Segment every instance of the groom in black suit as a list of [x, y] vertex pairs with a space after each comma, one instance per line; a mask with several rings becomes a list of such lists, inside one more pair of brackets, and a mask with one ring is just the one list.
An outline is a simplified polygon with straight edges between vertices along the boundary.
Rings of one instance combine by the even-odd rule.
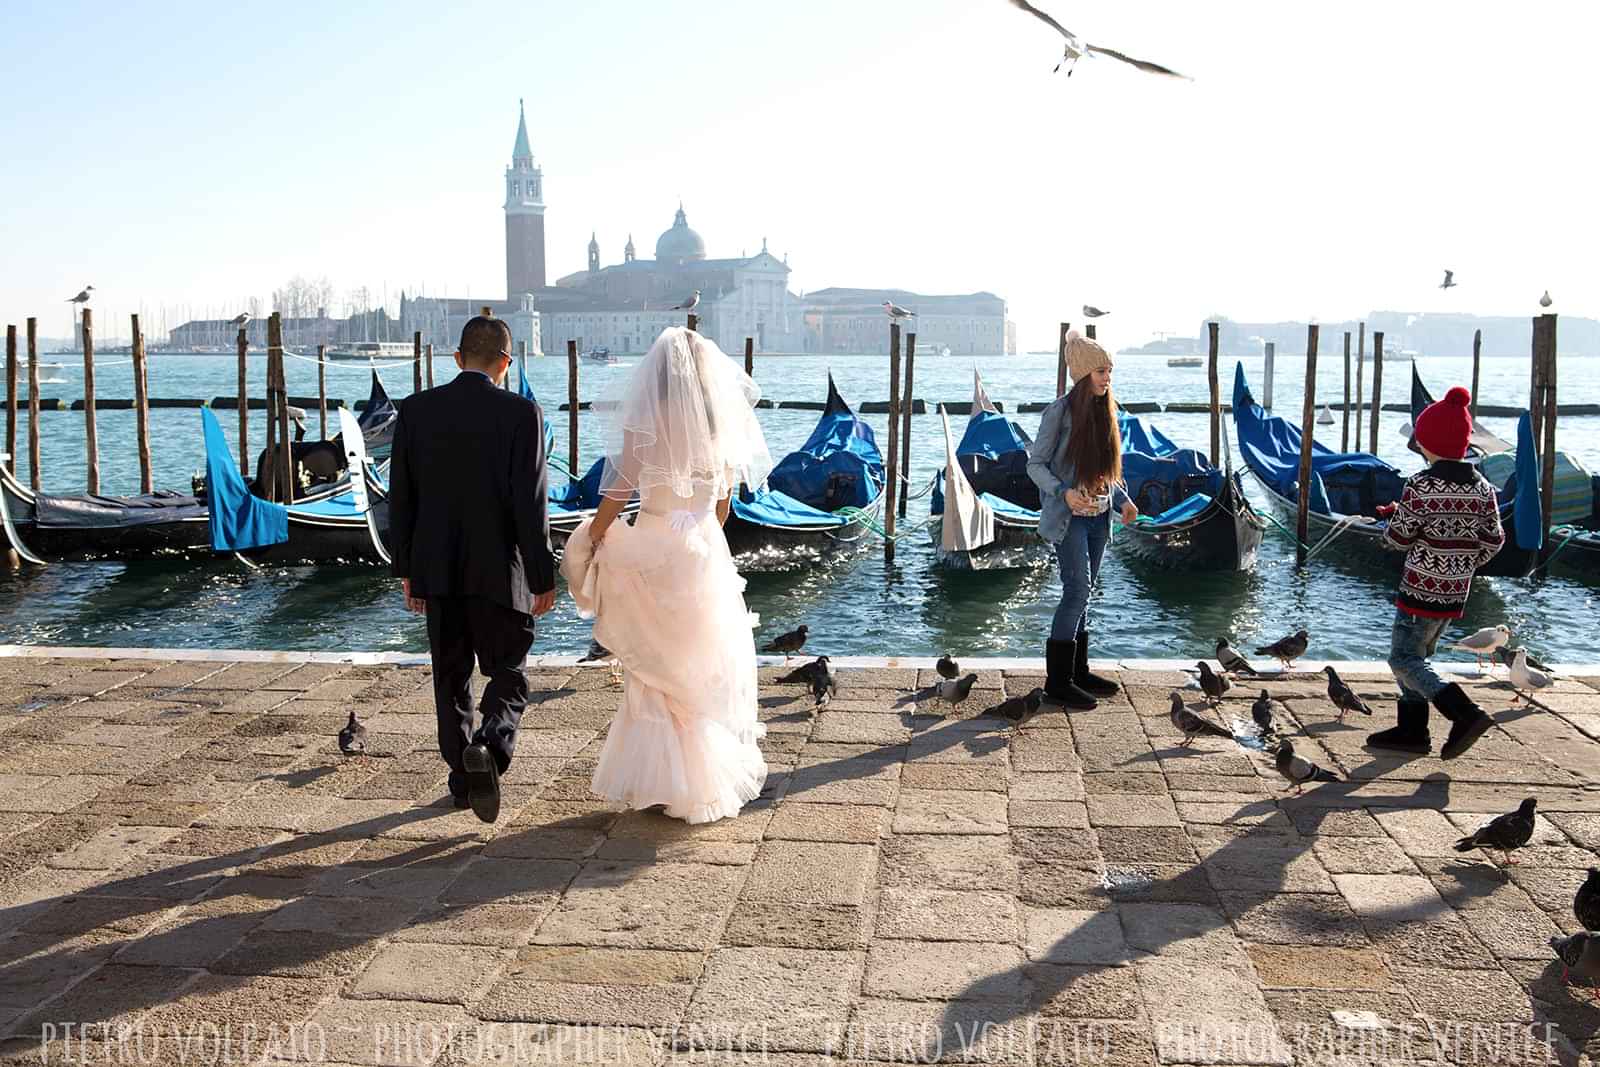
[[[389, 508], [393, 574], [401, 579], [408, 609], [426, 614], [441, 754], [450, 768], [449, 787], [458, 807], [471, 806], [480, 819], [493, 823], [500, 809], [499, 778], [509, 766], [529, 688], [522, 668], [534, 636], [534, 618], [551, 610], [555, 599], [555, 571], [546, 514], [547, 476], [543, 414], [538, 405], [499, 386], [511, 364], [511, 334], [504, 320], [479, 315], [464, 325], [456, 358], [462, 372], [448, 384], [403, 399], [393, 441]], [[473, 732], [470, 684], [475, 661], [488, 680], [481, 695], [479, 727]]]

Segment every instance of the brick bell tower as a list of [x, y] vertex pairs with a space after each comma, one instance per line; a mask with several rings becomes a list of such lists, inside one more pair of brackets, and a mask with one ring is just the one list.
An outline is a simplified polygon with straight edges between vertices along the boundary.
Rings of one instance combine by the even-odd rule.
[[545, 207], [542, 196], [542, 172], [535, 162], [531, 151], [522, 104], [519, 98], [519, 122], [511, 165], [506, 170], [506, 192], [505, 205], [507, 300], [515, 300], [519, 294], [538, 291], [546, 285], [544, 214]]

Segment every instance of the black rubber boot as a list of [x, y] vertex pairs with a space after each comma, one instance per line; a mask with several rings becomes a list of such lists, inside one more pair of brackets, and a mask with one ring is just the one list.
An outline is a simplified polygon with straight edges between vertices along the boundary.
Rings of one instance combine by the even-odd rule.
[[1419, 755], [1428, 755], [1431, 751], [1431, 740], [1428, 728], [1430, 710], [1427, 702], [1402, 698], [1399, 702], [1397, 725], [1393, 728], [1369, 734], [1364, 746], [1373, 749]]
[[1075, 642], [1074, 663], [1072, 681], [1079, 688], [1094, 697], [1111, 697], [1120, 694], [1120, 686], [1116, 682], [1090, 672], [1088, 662], [1089, 633], [1085, 630]]
[[1077, 642], [1070, 640], [1046, 640], [1046, 658], [1047, 676], [1044, 691], [1045, 700], [1073, 710], [1092, 710], [1097, 707], [1096, 699], [1072, 682]]
[[1449, 735], [1441, 750], [1441, 759], [1451, 760], [1465, 753], [1494, 722], [1467, 695], [1457, 683], [1450, 683], [1433, 697], [1433, 704], [1452, 724]]

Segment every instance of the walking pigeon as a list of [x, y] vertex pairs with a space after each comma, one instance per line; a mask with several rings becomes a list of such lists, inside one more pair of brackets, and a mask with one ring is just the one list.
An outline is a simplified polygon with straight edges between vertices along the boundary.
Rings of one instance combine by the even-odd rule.
[[1531, 797], [1522, 801], [1517, 810], [1497, 816], [1470, 835], [1461, 838], [1453, 844], [1455, 851], [1465, 853], [1481, 848], [1499, 850], [1507, 864], [1516, 863], [1510, 856], [1510, 852], [1527, 844], [1532, 837], [1535, 825], [1536, 798]]
[[1455, 642], [1451, 647], [1456, 650], [1468, 652], [1474, 655], [1478, 667], [1482, 671], [1485, 656], [1490, 656], [1507, 643], [1512, 636], [1510, 629], [1502, 623], [1493, 627], [1484, 628]]
[[828, 657], [822, 656], [812, 665], [813, 669], [810, 681], [810, 691], [813, 697], [815, 708], [821, 708], [827, 706], [831, 699], [837, 696], [838, 688], [837, 678], [829, 665]]
[[1217, 638], [1215, 650], [1215, 657], [1223, 671], [1233, 674], [1255, 677], [1260, 673], [1251, 665], [1236, 651], [1232, 648], [1226, 638]]
[[1574, 896], [1573, 910], [1575, 918], [1585, 930], [1600, 931], [1600, 868], [1590, 867], [1586, 879]]
[[819, 656], [816, 660], [803, 664], [787, 674], [777, 679], [778, 684], [803, 684], [809, 686], [814, 678], [828, 673], [828, 656]]
[[1515, 654], [1510, 667], [1510, 683], [1517, 694], [1513, 699], [1513, 704], [1525, 696], [1531, 703], [1534, 694], [1553, 685], [1554, 681], [1550, 676], [1528, 666], [1526, 650], [1518, 649]]
[[1018, 721], [1037, 712], [1042, 703], [1043, 689], [1037, 687], [1025, 694], [1009, 698], [986, 712], [986, 716], [1005, 718], [1014, 722]]
[[966, 699], [979, 676], [975, 673], [970, 673], [961, 678], [942, 681], [935, 687], [939, 699], [954, 706], [958, 705]]
[[1305, 629], [1301, 629], [1292, 634], [1264, 647], [1255, 650], [1257, 655], [1267, 655], [1279, 660], [1285, 669], [1291, 667], [1294, 660], [1303, 655], [1308, 648], [1309, 634]]
[[1314, 782], [1338, 782], [1342, 780], [1336, 773], [1296, 755], [1292, 743], [1286, 740], [1280, 744], [1275, 757], [1275, 768], [1278, 774], [1294, 786], [1297, 795], [1303, 792], [1304, 784]]
[[355, 712], [351, 711], [346, 725], [338, 733], [338, 744], [341, 752], [345, 755], [355, 755], [364, 753], [366, 748], [366, 727], [359, 722]]
[[794, 653], [798, 653], [805, 645], [808, 635], [808, 627], [802, 624], [794, 630], [783, 634], [775, 638], [763, 648], [763, 652], [778, 652], [784, 654], [786, 663]]
[[1264, 738], [1277, 734], [1277, 726], [1272, 714], [1272, 702], [1267, 691], [1262, 689], [1259, 697], [1252, 703], [1251, 710], [1252, 719]]
[[959, 664], [947, 652], [941, 656], [935, 665], [936, 671], [940, 677], [947, 680], [957, 678], [960, 674]]
[[1189, 710], [1185, 704], [1180, 693], [1175, 691], [1171, 693], [1169, 718], [1175, 729], [1184, 734], [1184, 740], [1180, 743], [1180, 747], [1188, 747], [1197, 736], [1204, 735], [1232, 738], [1232, 733], [1225, 728]]
[[1583, 931], [1568, 937], [1552, 936], [1549, 943], [1563, 964], [1563, 982], [1567, 984], [1572, 976], [1589, 980], [1596, 1000], [1600, 1000], [1600, 933]]
[[1232, 686], [1225, 675], [1212, 672], [1207, 662], [1198, 660], [1197, 665], [1199, 672], [1199, 685], [1211, 704], [1215, 705]]
[[1340, 677], [1332, 664], [1325, 666], [1324, 671], [1328, 678], [1328, 686], [1327, 690], [1329, 698], [1339, 710], [1339, 722], [1343, 722], [1345, 714], [1349, 711], [1357, 711], [1370, 717], [1374, 712]]

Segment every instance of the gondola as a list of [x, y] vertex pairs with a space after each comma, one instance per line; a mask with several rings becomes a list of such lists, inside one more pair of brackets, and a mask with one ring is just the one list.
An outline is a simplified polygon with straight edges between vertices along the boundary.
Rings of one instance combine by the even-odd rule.
[[[1397, 573], [1403, 565], [1404, 554], [1385, 547], [1385, 523], [1375, 509], [1399, 501], [1405, 481], [1397, 469], [1375, 456], [1363, 452], [1336, 453], [1313, 440], [1311, 497], [1308, 513], [1308, 534], [1315, 552], [1325, 543], [1329, 549], [1359, 556]], [[1233, 395], [1233, 419], [1241, 456], [1278, 511], [1290, 518], [1296, 517], [1301, 429], [1280, 417], [1267, 415], [1251, 394], [1242, 364], [1237, 364]], [[1478, 573], [1491, 576], [1524, 577], [1531, 573], [1538, 560], [1541, 533], [1538, 494], [1500, 491], [1500, 512], [1507, 533], [1505, 547]], [[1522, 415], [1516, 461], [1520, 481], [1530, 482], [1536, 461], [1527, 414]]]
[[[308, 480], [307, 491], [312, 492], [347, 479], [346, 456], [341, 433], [325, 440], [294, 440], [291, 445], [297, 470]], [[356, 419], [368, 456], [376, 456], [379, 449], [386, 457], [391, 446], [399, 412], [384, 389], [378, 376], [374, 370], [368, 398]], [[261, 496], [267, 491], [260, 478], [269, 468], [266, 449], [262, 448], [257, 454], [255, 466], [257, 477], [250, 485], [251, 492]], [[297, 433], [304, 433], [304, 413], [291, 407], [290, 414], [297, 422]]]
[[1154, 427], [1147, 427], [1139, 418], [1118, 412], [1125, 487], [1141, 513], [1134, 525], [1116, 530], [1112, 542], [1140, 560], [1169, 570], [1242, 572], [1253, 567], [1266, 525], [1244, 496], [1241, 475], [1230, 467], [1220, 471], [1196, 450], [1180, 448]]
[[[1020, 426], [995, 409], [975, 369], [973, 405], [960, 444], [951, 444], [947, 417], [945, 422], [947, 462], [936, 482], [930, 503], [929, 533], [936, 565], [953, 570], [999, 570], [1030, 566], [1047, 557], [1045, 543], [1039, 536], [1040, 492], [1027, 473], [1027, 452], [1032, 440]], [[953, 515], [946, 515], [948, 503]]]
[[[1600, 476], [1592, 475], [1567, 453], [1557, 451], [1555, 464], [1550, 537], [1541, 566], [1548, 570], [1574, 573], [1589, 579], [1600, 578]], [[1474, 423], [1471, 441], [1483, 475], [1509, 495], [1515, 493], [1517, 476], [1516, 463], [1509, 445]], [[1420, 413], [1433, 399], [1413, 363], [1411, 407], [1412, 425]]]
[[883, 459], [869, 424], [857, 417], [839, 393], [830, 375], [825, 409], [805, 444], [779, 461], [761, 487], [742, 486], [734, 496], [724, 530], [730, 550], [742, 571], [776, 571], [825, 560], [861, 541], [883, 502], [886, 478]]

